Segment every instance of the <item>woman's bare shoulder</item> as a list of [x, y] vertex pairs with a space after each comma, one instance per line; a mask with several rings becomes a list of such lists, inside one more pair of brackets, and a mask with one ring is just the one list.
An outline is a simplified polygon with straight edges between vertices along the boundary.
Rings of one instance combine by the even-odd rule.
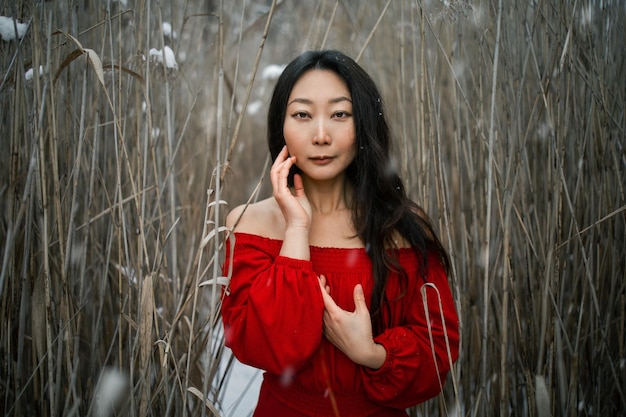
[[246, 233], [271, 238], [282, 239], [284, 234], [284, 220], [281, 212], [273, 197], [251, 204], [238, 206], [231, 210], [226, 218], [226, 226], [236, 232]]

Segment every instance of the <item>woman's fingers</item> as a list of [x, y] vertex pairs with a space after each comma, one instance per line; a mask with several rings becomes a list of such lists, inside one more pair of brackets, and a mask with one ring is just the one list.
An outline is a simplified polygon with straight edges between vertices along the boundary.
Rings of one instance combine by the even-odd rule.
[[286, 145], [277, 156], [270, 171], [270, 176], [273, 189], [273, 195], [283, 214], [288, 226], [292, 226], [297, 228], [306, 229], [310, 226], [311, 212], [310, 204], [307, 200], [302, 181], [299, 175], [296, 180], [296, 194], [294, 195], [289, 187], [288, 180], [290, 170], [297, 160], [295, 156], [290, 157]]
[[298, 175], [294, 178], [294, 195], [289, 187], [289, 172], [291, 168], [297, 161], [296, 156], [289, 156], [289, 152], [285, 146], [277, 156], [270, 170], [270, 175], [274, 197], [280, 208], [287, 223], [287, 227], [292, 226], [301, 229], [308, 229], [311, 223], [311, 206], [304, 190], [304, 186], [302, 182], [302, 178]]
[[301, 176], [299, 174], [295, 174], [294, 177], [294, 185], [295, 195], [298, 197], [304, 197], [305, 195], [304, 188]]
[[330, 288], [328, 284], [324, 275], [320, 275], [319, 277], [318, 275], [318, 279], [322, 293], [325, 304], [328, 300], [333, 301], [331, 297], [330, 296]]
[[291, 167], [295, 161], [295, 157], [289, 157], [287, 148], [285, 145], [277, 156], [270, 171], [270, 176], [273, 188], [274, 194], [283, 192], [289, 192], [288, 185], [288, 178]]
[[319, 275], [318, 278], [318, 280], [320, 284], [322, 290], [325, 290], [327, 287], [326, 279], [324, 275]]

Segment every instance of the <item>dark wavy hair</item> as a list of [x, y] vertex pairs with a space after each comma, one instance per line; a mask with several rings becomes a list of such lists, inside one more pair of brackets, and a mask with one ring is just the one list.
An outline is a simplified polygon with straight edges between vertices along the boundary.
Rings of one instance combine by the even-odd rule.
[[[385, 290], [389, 272], [396, 271], [404, 282], [409, 278], [390, 249], [395, 247], [394, 233], [399, 233], [408, 241], [422, 261], [421, 276], [426, 280], [427, 252], [432, 249], [439, 254], [447, 272], [449, 268], [449, 258], [422, 209], [408, 198], [403, 184], [393, 164], [391, 136], [385, 117], [381, 96], [376, 85], [369, 75], [352, 59], [339, 51], [324, 50], [320, 51], [308, 51], [300, 55], [288, 64], [277, 81], [268, 111], [267, 139], [271, 156], [274, 161], [285, 144], [283, 128], [288, 100], [293, 87], [303, 74], [310, 70], [329, 70], [340, 76], [352, 96], [352, 111], [355, 128], [356, 154], [354, 161], [346, 169], [346, 178], [355, 190], [351, 201], [352, 219], [357, 235], [362, 239], [372, 263], [374, 284], [370, 307], [374, 333], [379, 334], [388, 326], [383, 312], [388, 303]], [[293, 175], [300, 170], [294, 166], [289, 177], [289, 184], [293, 186]]]

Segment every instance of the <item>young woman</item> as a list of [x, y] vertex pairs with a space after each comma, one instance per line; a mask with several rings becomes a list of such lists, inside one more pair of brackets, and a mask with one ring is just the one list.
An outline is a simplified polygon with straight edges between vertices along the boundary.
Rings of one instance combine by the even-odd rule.
[[254, 416], [407, 416], [405, 409], [437, 395], [458, 353], [458, 320], [447, 278], [449, 259], [422, 210], [408, 198], [392, 162], [390, 137], [378, 88], [364, 70], [350, 58], [337, 51], [310, 51], [299, 56], [286, 67], [275, 87], [268, 114], [268, 141], [273, 163], [270, 174], [274, 197], [230, 211], [225, 223], [235, 231], [229, 237], [224, 269], [232, 277], [221, 306], [227, 344], [241, 362], [266, 370]]

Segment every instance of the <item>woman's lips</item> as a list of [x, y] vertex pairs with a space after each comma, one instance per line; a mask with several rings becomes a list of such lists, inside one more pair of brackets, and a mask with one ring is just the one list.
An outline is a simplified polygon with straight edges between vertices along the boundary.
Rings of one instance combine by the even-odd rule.
[[332, 160], [334, 158], [326, 156], [322, 156], [320, 157], [313, 157], [309, 159], [315, 164], [318, 165], [324, 165], [329, 164]]

